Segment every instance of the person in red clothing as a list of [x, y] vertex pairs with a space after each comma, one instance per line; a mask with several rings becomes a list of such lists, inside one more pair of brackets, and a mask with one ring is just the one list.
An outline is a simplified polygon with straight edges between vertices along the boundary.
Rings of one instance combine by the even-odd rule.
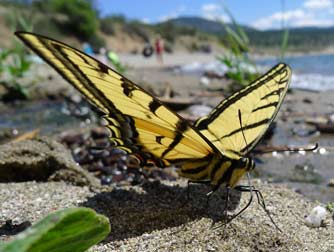
[[157, 60], [161, 65], [163, 62], [164, 43], [163, 38], [162, 40], [161, 36], [158, 36], [155, 41], [155, 49]]

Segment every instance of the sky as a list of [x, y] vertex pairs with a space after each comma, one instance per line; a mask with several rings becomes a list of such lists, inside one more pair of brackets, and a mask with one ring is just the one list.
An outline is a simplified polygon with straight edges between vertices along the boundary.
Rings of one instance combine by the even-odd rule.
[[288, 27], [294, 27], [317, 26], [323, 27], [334, 26], [334, 0], [253, 0], [249, 1], [243, 0], [169, 0], [145, 0], [141, 1], [135, 0], [95, 0], [96, 6], [102, 16], [118, 14], [121, 14], [130, 19], [135, 19], [150, 23], [154, 23], [163, 21], [181, 16], [199, 16], [211, 19], [228, 21], [228, 16], [224, 11], [224, 5], [231, 12], [236, 20], [241, 24], [250, 26], [262, 30], [276, 28], [281, 28], [282, 22]]

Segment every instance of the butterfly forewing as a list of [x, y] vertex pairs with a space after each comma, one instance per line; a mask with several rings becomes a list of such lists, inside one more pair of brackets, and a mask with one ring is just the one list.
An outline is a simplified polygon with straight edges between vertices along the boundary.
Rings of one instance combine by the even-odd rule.
[[291, 75], [291, 69], [284, 64], [277, 65], [266, 74], [243, 89], [220, 103], [209, 115], [199, 119], [193, 128], [186, 121], [163, 105], [160, 101], [129, 80], [93, 58], [73, 48], [55, 40], [42, 36], [24, 32], [17, 32], [16, 35], [21, 39], [79, 91], [94, 105], [101, 111], [106, 122], [106, 127], [110, 129], [111, 134], [110, 138], [120, 148], [138, 157], [143, 164], [153, 161], [159, 166], [163, 167], [175, 162], [180, 165], [180, 175], [195, 180], [210, 180], [212, 185], [216, 188], [223, 183], [233, 187], [247, 170], [246, 163], [239, 162], [241, 157], [247, 154], [262, 137], [277, 113], [288, 88]]
[[33, 50], [54, 68], [68, 81], [78, 90], [94, 105], [99, 108], [104, 115], [107, 125], [111, 132], [111, 137], [119, 147], [130, 153], [137, 154], [145, 164], [148, 158], [154, 160], [158, 160], [161, 166], [168, 165], [172, 162], [180, 160], [194, 159], [199, 160], [208, 156], [215, 151], [213, 146], [195, 130], [183, 119], [171, 111], [159, 101], [144, 90], [110, 68], [87, 55], [60, 42], [41, 36], [23, 32], [19, 32], [15, 34], [21, 39]]

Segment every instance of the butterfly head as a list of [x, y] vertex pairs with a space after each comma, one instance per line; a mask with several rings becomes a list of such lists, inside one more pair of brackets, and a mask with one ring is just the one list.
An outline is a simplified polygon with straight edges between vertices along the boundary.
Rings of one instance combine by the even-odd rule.
[[240, 167], [244, 167], [247, 171], [251, 171], [255, 169], [255, 163], [253, 159], [249, 157], [244, 157], [240, 158], [239, 162], [241, 163]]

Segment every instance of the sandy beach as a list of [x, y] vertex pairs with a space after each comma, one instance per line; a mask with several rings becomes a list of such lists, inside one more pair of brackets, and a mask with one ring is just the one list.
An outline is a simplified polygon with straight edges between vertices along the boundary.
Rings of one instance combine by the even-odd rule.
[[[312, 132], [314, 128], [304, 122], [308, 119], [331, 114], [334, 107], [334, 92], [313, 92], [302, 90], [292, 90], [287, 96], [276, 120], [277, 125], [273, 138], [267, 143], [272, 146], [313, 145], [317, 142], [321, 148], [326, 148], [325, 154], [315, 153], [297, 154], [285, 153], [277, 155], [269, 154], [257, 157], [261, 160], [252, 176], [257, 178], [252, 183], [261, 190], [271, 213], [284, 233], [279, 233], [273, 226], [261, 207], [254, 201], [251, 207], [241, 216], [226, 226], [216, 229], [212, 229], [212, 224], [221, 220], [222, 207], [222, 199], [217, 193], [208, 210], [204, 208], [205, 188], [199, 189], [188, 204], [186, 198], [186, 182], [183, 178], [176, 181], [148, 181], [144, 184], [133, 186], [118, 186], [113, 184], [99, 188], [88, 186], [78, 187], [66, 182], [48, 182], [0, 183], [0, 202], [3, 202], [0, 211], [0, 227], [10, 218], [16, 223], [27, 221], [34, 223], [48, 212], [71, 206], [83, 206], [90, 207], [110, 218], [112, 232], [105, 241], [95, 247], [90, 251], [313, 251], [334, 251], [333, 222], [328, 212], [328, 226], [319, 228], [311, 228], [305, 225], [304, 217], [309, 214], [312, 208], [319, 204], [334, 201], [334, 188], [326, 186], [330, 179], [334, 177], [332, 166], [333, 152], [333, 136], [329, 134], [312, 133], [302, 136], [300, 132]], [[199, 76], [174, 72], [173, 67], [193, 62], [208, 63], [215, 59], [213, 54], [173, 54], [166, 55], [164, 66], [157, 65], [155, 58], [145, 60], [139, 55], [121, 55], [121, 60], [128, 66], [127, 77], [147, 89], [152, 90], [157, 94], [163, 94], [168, 85], [177, 98], [194, 99], [197, 104], [215, 107], [224, 97], [223, 89], [227, 85], [225, 81], [214, 79], [209, 86], [201, 86]], [[35, 101], [49, 97], [58, 97], [60, 93], [68, 95], [76, 93], [56, 73], [43, 64], [34, 68], [35, 73], [43, 77], [31, 90], [39, 90]], [[314, 183], [302, 178], [298, 180], [292, 176], [299, 172], [297, 165], [313, 167], [312, 173], [320, 176], [322, 182]], [[47, 128], [48, 136], [57, 139], [64, 125], [58, 125], [59, 129]], [[14, 117], [12, 108], [5, 104], [2, 109], [3, 119]], [[0, 240], [11, 240], [13, 235], [1, 234]], [[242, 194], [241, 204], [246, 204], [249, 194]], [[43, 132], [44, 124], [33, 125]], [[40, 111], [34, 110], [34, 116], [38, 117]], [[181, 111], [189, 115], [190, 111]]]

